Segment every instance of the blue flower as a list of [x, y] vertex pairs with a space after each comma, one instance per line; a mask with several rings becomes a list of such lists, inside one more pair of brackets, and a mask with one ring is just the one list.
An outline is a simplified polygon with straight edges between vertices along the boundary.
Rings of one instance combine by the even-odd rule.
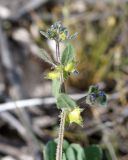
[[86, 102], [91, 105], [102, 105], [102, 106], [106, 105], [107, 100], [107, 96], [106, 96], [105, 92], [99, 89], [98, 86], [91, 86], [89, 89], [87, 97]]

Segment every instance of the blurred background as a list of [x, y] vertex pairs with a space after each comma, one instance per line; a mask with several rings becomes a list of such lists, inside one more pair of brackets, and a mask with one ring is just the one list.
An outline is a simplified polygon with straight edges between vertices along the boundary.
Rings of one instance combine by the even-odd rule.
[[46, 39], [40, 35], [39, 30], [46, 31], [50, 25], [59, 20], [63, 22], [64, 25], [68, 27], [71, 33], [78, 32], [78, 37], [71, 42], [75, 47], [77, 58], [79, 62], [78, 67], [79, 74], [71, 76], [66, 83], [67, 92], [72, 95], [75, 100], [85, 95], [90, 85], [96, 84], [108, 94], [108, 105], [104, 108], [86, 107], [83, 113], [84, 127], [82, 128], [74, 124], [71, 126], [67, 126], [65, 133], [65, 139], [72, 143], [78, 143], [83, 146], [87, 146], [91, 144], [99, 144], [103, 149], [103, 160], [128, 160], [128, 0], [0, 0], [0, 160], [43, 160], [43, 148], [47, 141], [57, 137], [57, 133], [59, 121], [58, 115], [59, 113], [55, 106], [55, 100], [52, 96], [51, 85], [51, 81], [44, 78], [45, 74], [51, 69], [51, 66], [41, 60], [39, 54], [40, 48], [44, 48], [50, 55], [54, 57], [55, 49], [55, 45], [53, 41]]

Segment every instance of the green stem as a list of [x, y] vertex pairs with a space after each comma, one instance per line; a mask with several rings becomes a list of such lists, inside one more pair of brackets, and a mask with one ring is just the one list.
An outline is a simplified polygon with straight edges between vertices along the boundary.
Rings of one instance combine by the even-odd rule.
[[[63, 145], [64, 132], [65, 120], [66, 114], [65, 110], [62, 110], [60, 116], [60, 123], [58, 136], [58, 140], [56, 152], [56, 160], [62, 160]], [[61, 64], [60, 55], [59, 47], [59, 43], [56, 43], [56, 58], [58, 63]], [[64, 83], [63, 73], [61, 73], [60, 77], [61, 87], [62, 85], [61, 89], [61, 92], [65, 92], [65, 88]]]

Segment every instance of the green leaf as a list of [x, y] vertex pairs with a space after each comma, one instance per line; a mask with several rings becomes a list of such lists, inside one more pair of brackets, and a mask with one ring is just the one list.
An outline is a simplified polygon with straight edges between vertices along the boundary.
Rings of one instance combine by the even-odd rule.
[[77, 160], [75, 154], [74, 149], [70, 146], [69, 146], [66, 151], [66, 156], [67, 160]]
[[93, 145], [85, 148], [85, 153], [87, 160], [102, 160], [103, 152], [102, 154], [102, 149], [97, 145]]
[[40, 52], [39, 57], [45, 61], [46, 62], [54, 66], [55, 66], [54, 61], [44, 49], [40, 49]]
[[74, 49], [72, 45], [70, 44], [68, 44], [66, 48], [64, 50], [62, 54], [61, 61], [62, 64], [65, 65], [72, 61], [73, 59], [74, 61], [74, 55], [75, 57], [74, 53]]
[[56, 150], [57, 144], [53, 141], [49, 141], [46, 145], [44, 151], [44, 160], [55, 160], [56, 154]]
[[71, 144], [72, 148], [75, 150], [76, 154], [76, 156], [77, 160], [86, 160], [85, 153], [84, 154], [84, 149], [78, 144]]
[[63, 153], [62, 160], [67, 160], [66, 157], [65, 153]]
[[69, 142], [66, 140], [64, 140], [63, 143], [63, 151], [65, 151], [69, 146]]
[[40, 31], [41, 35], [42, 35], [46, 38], [48, 39], [49, 37], [47, 33], [43, 31]]
[[68, 72], [64, 71], [63, 70], [63, 74], [65, 81], [69, 76], [70, 74]]
[[105, 160], [113, 160], [111, 155], [110, 154], [110, 153], [107, 148], [104, 148], [104, 150], [103, 155]]
[[58, 97], [60, 92], [61, 82], [58, 80], [53, 80], [52, 83], [52, 94], [56, 97]]
[[70, 110], [76, 107], [77, 106], [76, 102], [67, 95], [63, 93], [59, 94], [59, 95], [57, 99], [57, 107], [61, 109], [64, 108], [65, 109], [69, 109], [67, 110], [71, 109]]
[[[63, 151], [65, 151], [69, 146], [69, 142], [68, 141], [64, 139], [63, 144]], [[54, 141], [57, 145], [58, 142], [58, 139], [54, 139]]]

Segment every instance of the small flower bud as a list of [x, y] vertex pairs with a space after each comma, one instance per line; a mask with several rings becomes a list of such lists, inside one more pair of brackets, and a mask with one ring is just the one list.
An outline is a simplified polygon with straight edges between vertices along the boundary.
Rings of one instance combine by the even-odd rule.
[[67, 28], [62, 25], [60, 21], [55, 23], [46, 31], [48, 32], [45, 32], [41, 31], [40, 33], [44, 36], [49, 39], [54, 40], [57, 42], [62, 42], [68, 40], [74, 39], [77, 35], [76, 33], [73, 35], [69, 35], [69, 32]]
[[46, 77], [48, 79], [54, 80], [59, 78], [60, 77], [60, 73], [55, 71], [51, 71], [53, 72], [49, 72]]

